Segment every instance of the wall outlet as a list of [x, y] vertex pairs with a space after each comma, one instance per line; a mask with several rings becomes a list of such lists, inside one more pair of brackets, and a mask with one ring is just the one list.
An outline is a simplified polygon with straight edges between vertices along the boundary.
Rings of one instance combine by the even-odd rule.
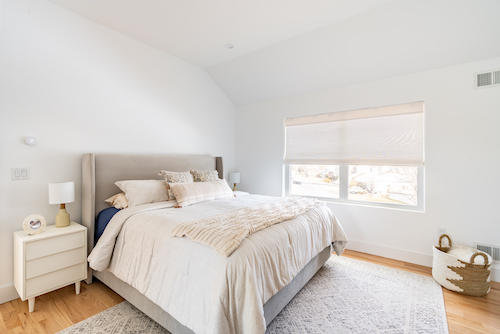
[[11, 180], [14, 181], [22, 180], [26, 180], [30, 179], [30, 169], [26, 167], [24, 168], [11, 168]]

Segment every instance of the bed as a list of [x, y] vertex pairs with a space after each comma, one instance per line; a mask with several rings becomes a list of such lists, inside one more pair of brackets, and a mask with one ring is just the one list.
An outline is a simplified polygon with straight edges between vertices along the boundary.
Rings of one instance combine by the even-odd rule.
[[[190, 240], [179, 239], [165, 247], [158, 247], [153, 227], [165, 235], [169, 230], [163, 222], [182, 212], [186, 212], [186, 217], [199, 216], [201, 212], [219, 212], [242, 206], [269, 201], [268, 197], [251, 195], [247, 198], [200, 203], [187, 208], [177, 209], [163, 203], [151, 205], [122, 214], [125, 228], [118, 233], [109, 266], [106, 270], [94, 271], [89, 266], [88, 285], [95, 277], [172, 333], [263, 333], [265, 328], [323, 265], [330, 258], [332, 241], [337, 254], [341, 252], [346, 242], [345, 236], [334, 216], [323, 217], [322, 221], [331, 220], [330, 226], [315, 224], [317, 214], [329, 215], [328, 211], [318, 213], [313, 217], [305, 216], [276, 225], [252, 235], [253, 239], [244, 242], [230, 258], [224, 259], [206, 247]], [[154, 179], [160, 169], [176, 171], [217, 169], [220, 179], [224, 175], [222, 158], [204, 155], [99, 154], [89, 153], [82, 157], [82, 222], [88, 229], [88, 249], [90, 254], [94, 247], [95, 220], [98, 213], [107, 207], [104, 200], [118, 191], [113, 182], [128, 179]], [[282, 247], [276, 250], [282, 254], [273, 259], [264, 258], [258, 266], [261, 274], [268, 277], [266, 281], [255, 280], [251, 268], [258, 268], [247, 263], [259, 262], [258, 253], [253, 251], [258, 242], [273, 247]], [[293, 247], [287, 246], [287, 242], [294, 239], [293, 233], [304, 234], [302, 229], [315, 225], [315, 238], [309, 236]], [[236, 268], [232, 278], [227, 274], [228, 268]], [[156, 254], [150, 264], [147, 256], [150, 252]], [[222, 279], [217, 266], [226, 270]], [[297, 248], [302, 248], [293, 256], [288, 256]], [[280, 274], [276, 274], [269, 268], [276, 268]], [[224, 286], [212, 283], [226, 282]], [[146, 264], [149, 269], [139, 269]], [[190, 275], [179, 276], [184, 271]], [[179, 296], [184, 296], [183, 301], [182, 306]], [[176, 255], [175, 261], [170, 258]]]

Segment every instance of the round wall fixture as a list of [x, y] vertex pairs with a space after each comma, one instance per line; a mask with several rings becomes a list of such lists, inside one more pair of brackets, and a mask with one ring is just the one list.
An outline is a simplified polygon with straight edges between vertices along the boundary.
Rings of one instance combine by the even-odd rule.
[[37, 139], [35, 137], [31, 136], [27, 136], [25, 137], [24, 138], [24, 143], [29, 146], [35, 146], [37, 143]]

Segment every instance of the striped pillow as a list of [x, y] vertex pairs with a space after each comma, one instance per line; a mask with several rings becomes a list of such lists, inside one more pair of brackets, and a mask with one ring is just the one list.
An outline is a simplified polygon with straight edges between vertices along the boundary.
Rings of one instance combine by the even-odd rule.
[[193, 204], [204, 201], [225, 198], [233, 198], [234, 194], [227, 184], [225, 180], [219, 180], [215, 181], [187, 183], [174, 183], [170, 185], [170, 189], [175, 197], [179, 207], [187, 206]]

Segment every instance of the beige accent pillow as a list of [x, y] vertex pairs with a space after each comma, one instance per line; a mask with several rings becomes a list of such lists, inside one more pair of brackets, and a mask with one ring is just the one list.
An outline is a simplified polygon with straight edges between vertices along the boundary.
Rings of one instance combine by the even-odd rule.
[[168, 194], [166, 186], [165, 181], [161, 180], [124, 180], [115, 182], [115, 186], [116, 185], [124, 192], [126, 197], [128, 201], [128, 207], [131, 207], [143, 204], [150, 203], [159, 202], [168, 200]]
[[234, 196], [232, 191], [227, 184], [225, 180], [221, 180], [206, 182], [182, 183], [174, 183], [169, 186], [177, 201], [179, 207], [186, 206], [203, 201], [225, 198], [233, 198]]
[[118, 209], [123, 209], [128, 207], [128, 201], [125, 195], [126, 194], [122, 192], [117, 194], [116, 194], [106, 199], [105, 202], [111, 206], [112, 206]]
[[219, 179], [217, 170], [192, 170], [189, 172], [193, 175], [194, 182], [206, 182], [215, 181]]
[[170, 185], [174, 183], [192, 183], [194, 182], [192, 174], [189, 172], [175, 172], [163, 170], [161, 170], [158, 175], [162, 176], [165, 180], [168, 194], [169, 200], [175, 200], [175, 196], [174, 195], [170, 189]]

